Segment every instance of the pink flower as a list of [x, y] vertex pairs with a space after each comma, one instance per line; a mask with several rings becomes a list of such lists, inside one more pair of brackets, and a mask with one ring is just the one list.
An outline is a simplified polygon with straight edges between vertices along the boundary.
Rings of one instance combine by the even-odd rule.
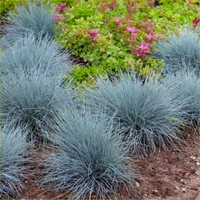
[[122, 24], [123, 17], [122, 19], [122, 17], [120, 18], [115, 18], [116, 27], [117, 26], [118, 26]]
[[[147, 28], [148, 29], [148, 28], [152, 30], [151, 28], [154, 28], [155, 27], [155, 24], [153, 22], [150, 21], [142, 22], [141, 25], [143, 28]], [[150, 27], [152, 27], [150, 28]]]
[[117, 6], [116, 2], [114, 1], [108, 5], [109, 9], [112, 10]]
[[61, 3], [60, 6], [56, 6], [55, 10], [59, 12], [63, 11], [65, 8], [66, 3], [65, 5], [65, 3]]
[[137, 33], [137, 29], [133, 27], [127, 26], [126, 29], [128, 31], [131, 33]]
[[138, 34], [136, 32], [135, 35], [134, 35], [130, 38], [128, 38], [128, 41], [129, 43], [134, 45], [136, 40], [138, 36]]
[[148, 2], [148, 6], [150, 7], [154, 7], [155, 5], [155, 3]]
[[147, 27], [146, 32], [150, 34], [151, 33], [153, 32], [153, 29], [149, 27]]
[[136, 39], [138, 36], [139, 35], [135, 32], [136, 33], [131, 33], [132, 37]]
[[58, 20], [62, 18], [63, 17], [59, 14], [54, 14], [53, 20], [54, 18], [54, 20]]
[[193, 20], [193, 26], [195, 29], [197, 25], [200, 21], [200, 19], [196, 18]]
[[90, 30], [88, 29], [87, 31], [89, 35], [89, 38], [92, 40], [90, 41], [94, 41], [98, 38], [99, 34], [99, 30]]
[[150, 51], [150, 44], [149, 43], [145, 43], [143, 40], [140, 45], [135, 48], [132, 49], [132, 53], [139, 57], [145, 57]]
[[156, 39], [156, 35], [149, 33], [150, 34], [146, 35], [146, 39], [148, 42], [152, 42]]

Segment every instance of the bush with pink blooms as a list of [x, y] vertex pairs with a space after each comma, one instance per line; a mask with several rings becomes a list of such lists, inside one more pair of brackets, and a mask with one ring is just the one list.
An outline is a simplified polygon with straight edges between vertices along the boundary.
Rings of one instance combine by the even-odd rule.
[[153, 73], [159, 74], [163, 66], [162, 61], [154, 60], [148, 56], [154, 52], [153, 47], [157, 40], [166, 38], [166, 33], [177, 32], [186, 25], [196, 28], [199, 23], [198, 13], [200, 9], [198, 1], [179, 0], [175, 1], [162, 0], [158, 1], [150, 0], [143, 0], [139, 1], [135, 0], [104, 0], [100, 1], [96, 0], [90, 0], [86, 1], [80, 0], [75, 0], [70, 6], [62, 3], [55, 8], [57, 14], [62, 14], [62, 19], [57, 21], [57, 27], [58, 33], [57, 40], [64, 48], [71, 49], [74, 55], [82, 58], [86, 64], [80, 67], [75, 67], [71, 74], [75, 82], [82, 85], [84, 83], [88, 85], [95, 82], [95, 77], [100, 75], [107, 76], [115, 75], [120, 70], [125, 71], [133, 68], [138, 73], [147, 76]]
[[[166, 39], [167, 33], [178, 33], [185, 25], [190, 26], [194, 29], [198, 28], [200, 23], [200, 19], [199, 15], [200, 11], [199, 0], [175, 0], [177, 1], [161, 0], [157, 1], [153, 0], [143, 0], [139, 1], [135, 0], [50, 0], [44, 0], [44, 2], [50, 2], [53, 6], [52, 12], [54, 12], [53, 18], [57, 24], [57, 42], [65, 49], [70, 49], [75, 56], [80, 57], [84, 60], [84, 66], [78, 66], [74, 68], [70, 76], [77, 84], [89, 84], [94, 83], [97, 76], [101, 75], [106, 76], [115, 75], [120, 70], [125, 71], [134, 68], [136, 72], [146, 76], [153, 72], [159, 74], [162, 67], [162, 62], [154, 60], [148, 56], [154, 53], [153, 47], [157, 40], [162, 39]], [[4, 0], [1, 9], [1, 13], [6, 13], [8, 9], [13, 9], [15, 5], [28, 0]]]

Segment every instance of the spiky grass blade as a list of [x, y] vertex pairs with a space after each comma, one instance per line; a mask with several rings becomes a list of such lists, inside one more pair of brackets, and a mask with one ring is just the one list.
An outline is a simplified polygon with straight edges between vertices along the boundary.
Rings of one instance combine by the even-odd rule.
[[46, 4], [42, 2], [36, 1], [30, 1], [27, 6], [18, 6], [15, 11], [11, 11], [8, 15], [7, 21], [8, 19], [8, 25], [4, 26], [2, 31], [6, 34], [3, 38], [4, 44], [7, 43], [7, 44], [14, 43], [17, 39], [22, 38], [26, 35], [32, 33], [36, 36], [40, 35], [45, 36], [53, 39], [54, 35], [55, 22], [53, 19], [53, 13], [51, 13], [49, 9], [50, 9], [49, 5]]
[[1, 131], [1, 135], [0, 140], [1, 138], [0, 147], [0, 156], [1, 176], [1, 180], [0, 178], [1, 185], [0, 190], [1, 198], [13, 198], [17, 196], [22, 188], [24, 187], [23, 184], [23, 173], [28, 168], [24, 165], [29, 161], [28, 154], [29, 156], [29, 151], [32, 145], [31, 144], [26, 142], [26, 135], [22, 130], [18, 128], [14, 129], [11, 129], [6, 126], [6, 127], [2, 128]]
[[[200, 96], [200, 81], [198, 77], [196, 75], [194, 71], [187, 71], [183, 70], [185, 71], [180, 71], [180, 72], [173, 75], [167, 75], [163, 81], [163, 82], [167, 88], [173, 92], [176, 97], [178, 101], [185, 102], [185, 104], [183, 108], [182, 109], [184, 113], [184, 115], [190, 125], [192, 124], [196, 127], [194, 128], [198, 128], [199, 124], [199, 114], [200, 104], [199, 100]], [[193, 123], [190, 122], [195, 122]]]
[[116, 129], [121, 133], [126, 141], [128, 141], [130, 148], [134, 154], [154, 153], [158, 147], [162, 147], [166, 148], [169, 145], [174, 146], [174, 140], [178, 139], [179, 127], [182, 123], [182, 102], [178, 102], [173, 99], [175, 99], [156, 79], [151, 79], [148, 81], [143, 81], [136, 78], [131, 75], [124, 75], [122, 74], [120, 79], [113, 82], [104, 80], [100, 80], [98, 81], [96, 90], [89, 89], [86, 93], [88, 103], [94, 110], [97, 105], [102, 109], [106, 111], [108, 116], [115, 118]]
[[181, 31], [179, 35], [173, 34], [168, 37], [168, 41], [159, 41], [155, 48], [156, 52], [158, 53], [153, 56], [154, 57], [158, 59], [163, 59], [164, 61], [165, 66], [163, 70], [164, 73], [174, 73], [183, 69], [186, 69], [195, 70], [196, 73], [199, 74], [200, 62], [200, 42], [197, 31], [187, 28], [182, 31]]
[[1, 119], [3, 125], [9, 123], [12, 128], [20, 127], [25, 128], [29, 133], [29, 137], [34, 138], [40, 139], [45, 141], [50, 137], [51, 133], [51, 128], [55, 122], [55, 118], [57, 114], [57, 110], [70, 104], [75, 95], [70, 86], [66, 86], [66, 88], [61, 88], [59, 80], [53, 77], [50, 77], [43, 74], [34, 73], [30, 76], [26, 74], [23, 70], [19, 71], [20, 76], [15, 76], [14, 74], [10, 73], [2, 77], [1, 98]]
[[55, 42], [45, 37], [45, 38], [40, 35], [36, 38], [33, 34], [30, 34], [16, 41], [14, 45], [2, 50], [1, 57], [1, 68], [3, 74], [12, 72], [16, 74], [18, 73], [19, 67], [23, 68], [23, 69], [32, 73], [32, 71], [44, 72], [48, 72], [50, 74], [63, 75], [69, 71], [71, 66], [73, 66], [73, 62], [69, 58], [70, 55], [69, 52], [61, 52], [61, 50]]
[[64, 111], [62, 116], [56, 121], [57, 126], [55, 127], [57, 136], [54, 141], [57, 146], [57, 149], [46, 162], [47, 167], [44, 171], [45, 176], [41, 183], [48, 186], [52, 190], [70, 192], [69, 198], [81, 198], [85, 199], [98, 198], [107, 198], [111, 195], [116, 195], [120, 185], [125, 187], [131, 183], [136, 175], [130, 170], [130, 160], [120, 138], [116, 135], [112, 135], [112, 129], [104, 115], [99, 116], [91, 115], [91, 112], [84, 110], [79, 111], [75, 108], [68, 110], [70, 109]]

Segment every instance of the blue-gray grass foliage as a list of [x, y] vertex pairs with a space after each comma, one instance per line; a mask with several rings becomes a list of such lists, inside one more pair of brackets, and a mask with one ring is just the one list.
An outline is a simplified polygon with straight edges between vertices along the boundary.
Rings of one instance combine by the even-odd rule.
[[62, 108], [70, 104], [73, 100], [75, 93], [71, 90], [71, 86], [69, 85], [64, 88], [60, 87], [60, 83], [57, 78], [38, 73], [33, 73], [30, 75], [25, 72], [19, 68], [19, 72], [20, 76], [16, 76], [12, 73], [2, 76], [1, 93], [1, 116], [2, 124], [9, 124], [13, 129], [17, 127], [25, 128], [29, 132], [29, 136], [31, 139], [34, 138], [40, 139], [45, 141], [49, 138], [52, 133], [51, 128], [55, 122], [55, 118], [58, 113], [58, 109]]
[[54, 41], [50, 40], [46, 37], [43, 37], [39, 34], [37, 38], [32, 34], [28, 35], [23, 37], [18, 40], [12, 45], [7, 48], [3, 49], [1, 55], [1, 65], [2, 73], [4, 74], [12, 72], [16, 74], [18, 73], [19, 68], [22, 68], [30, 73], [35, 72], [33, 71], [43, 72], [51, 74], [62, 75], [62, 76], [70, 70], [70, 67], [74, 65], [72, 61], [69, 57], [70, 55], [69, 51], [61, 52], [58, 46]]
[[199, 119], [200, 99], [200, 81], [198, 75], [197, 77], [194, 71], [187, 71], [183, 70], [185, 71], [181, 71], [178, 73], [171, 75], [170, 74], [165, 77], [163, 81], [164, 85], [176, 96], [177, 100], [181, 102], [185, 102], [185, 103], [182, 109], [184, 113], [184, 116], [188, 122], [188, 123], [192, 122], [196, 122], [191, 124], [198, 126], [199, 124]]
[[198, 34], [198, 32], [194, 30], [188, 29], [190, 28], [185, 28], [185, 29], [181, 31], [179, 35], [173, 34], [168, 36], [168, 40], [166, 41], [160, 41], [155, 45], [154, 49], [158, 52], [152, 56], [157, 59], [163, 59], [164, 61], [164, 66], [165, 64], [163, 71], [164, 74], [170, 73], [174, 73], [181, 70], [186, 69], [195, 70], [195, 73], [199, 74], [200, 62], [200, 42]]
[[120, 138], [117, 134], [113, 135], [112, 132], [112, 126], [102, 113], [100, 116], [90, 114], [92, 113], [84, 108], [78, 111], [76, 107], [72, 109], [67, 109], [63, 110], [63, 113], [55, 122], [56, 137], [54, 137], [55, 151], [45, 162], [46, 166], [44, 173], [45, 177], [41, 181], [42, 185], [46, 185], [49, 190], [61, 191], [65, 191], [69, 198], [85, 199], [110, 197], [108, 195], [116, 195], [120, 186], [127, 187], [133, 181], [135, 176], [137, 176], [131, 169], [130, 160]]
[[50, 10], [50, 6], [49, 5], [42, 2], [38, 3], [40, 1], [35, 1], [31, 2], [31, 1], [27, 4], [29, 5], [20, 6], [16, 7], [16, 10], [14, 11], [9, 12], [8, 15], [7, 20], [9, 25], [5, 25], [3, 28], [3, 32], [6, 34], [2, 39], [2, 44], [8, 43], [7, 44], [15, 42], [18, 39], [23, 37], [28, 34], [32, 33], [37, 36], [38, 35], [47, 36], [45, 37], [53, 38], [54, 36], [54, 29], [56, 24], [54, 20], [53, 19], [53, 14]]
[[132, 74], [126, 75], [122, 74], [121, 77], [113, 82], [101, 79], [97, 83], [97, 89], [88, 89], [85, 95], [86, 95], [88, 103], [93, 111], [97, 106], [105, 111], [107, 115], [114, 118], [116, 129], [123, 135], [124, 139], [129, 143], [130, 149], [134, 154], [138, 155], [149, 153], [155, 153], [157, 147], [162, 147], [166, 148], [169, 145], [174, 146], [174, 140], [178, 140], [180, 131], [179, 130], [179, 126], [183, 123], [181, 107], [182, 109], [182, 103], [175, 100], [173, 94], [169, 93], [166, 88], [155, 79], [151, 79], [148, 81], [141, 80], [137, 78]]
[[23, 187], [23, 179], [24, 177], [23, 172], [28, 169], [25, 165], [25, 163], [29, 162], [29, 151], [32, 146], [31, 143], [27, 143], [26, 140], [26, 135], [22, 130], [18, 128], [14, 129], [10, 129], [8, 126], [1, 128], [0, 155], [1, 176], [0, 183], [1, 183], [0, 190], [1, 195], [0, 193], [1, 198], [15, 198], [20, 192]]

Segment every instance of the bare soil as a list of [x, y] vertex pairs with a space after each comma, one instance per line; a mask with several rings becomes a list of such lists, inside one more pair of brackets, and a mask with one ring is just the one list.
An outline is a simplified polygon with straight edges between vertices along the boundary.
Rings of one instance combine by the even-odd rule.
[[[200, 184], [199, 183], [199, 167], [200, 163], [199, 154], [199, 137], [192, 129], [188, 129], [185, 136], [184, 141], [179, 149], [175, 150], [170, 150], [166, 152], [162, 150], [156, 155], [138, 161], [136, 164], [140, 167], [138, 172], [145, 178], [139, 181], [135, 184], [142, 193], [143, 197], [146, 199], [196, 199], [199, 193]], [[136, 198], [140, 198], [137, 195]]]
[[[199, 182], [199, 168], [200, 164], [199, 153], [199, 135], [193, 129], [188, 129], [181, 145], [178, 149], [165, 151], [161, 149], [157, 154], [146, 158], [136, 159], [133, 163], [133, 168], [135, 169], [137, 165], [137, 172], [143, 177], [133, 182], [136, 189], [130, 189], [131, 194], [132, 198], [137, 199], [200, 199], [199, 192], [200, 185]], [[24, 190], [18, 198], [21, 199], [62, 199], [67, 198], [67, 192], [58, 194], [52, 191], [50, 192], [44, 192], [44, 188], [40, 187], [36, 182], [40, 177], [38, 175], [43, 166], [35, 164], [32, 167], [32, 174], [36, 174], [35, 176], [31, 175], [26, 179], [24, 181], [24, 185], [26, 186], [26, 190]], [[41, 164], [44, 157], [48, 156], [48, 153], [52, 150], [48, 149], [39, 150], [36, 154], [32, 154], [33, 158], [39, 163]], [[118, 195], [118, 199], [130, 199], [130, 196], [123, 190], [121, 190]]]

